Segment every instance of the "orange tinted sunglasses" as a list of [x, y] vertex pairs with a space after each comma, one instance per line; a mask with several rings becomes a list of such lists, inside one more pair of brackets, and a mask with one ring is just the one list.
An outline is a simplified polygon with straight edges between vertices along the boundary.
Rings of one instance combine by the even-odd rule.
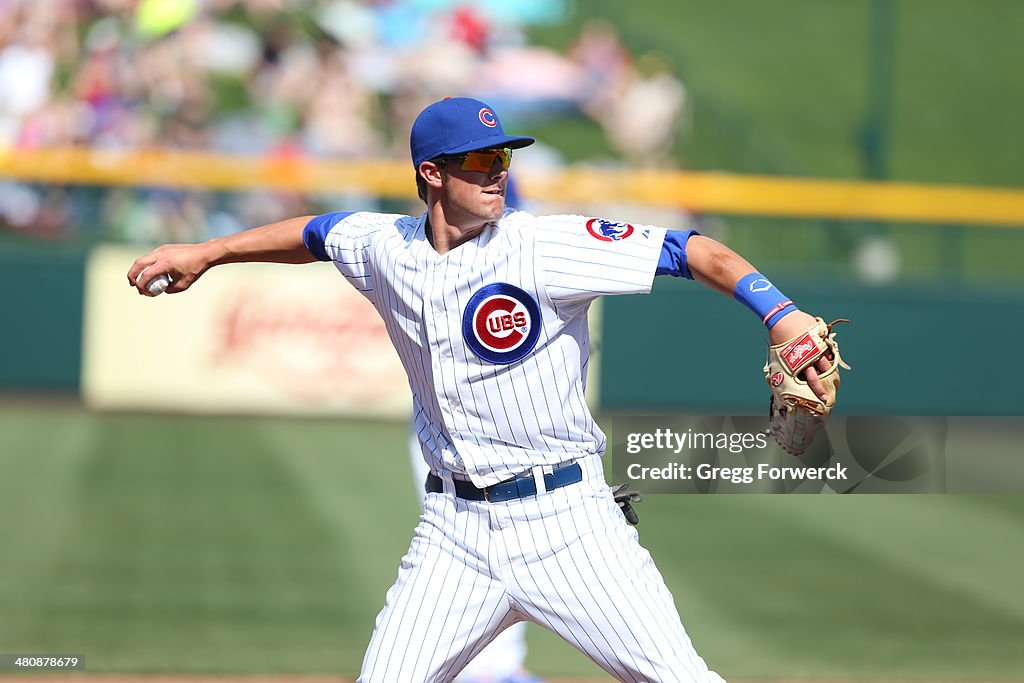
[[502, 169], [507, 170], [510, 165], [513, 150], [509, 148], [492, 149], [472, 151], [467, 153], [448, 157], [450, 161], [461, 161], [461, 169], [465, 171], [490, 172], [496, 159], [500, 162]]

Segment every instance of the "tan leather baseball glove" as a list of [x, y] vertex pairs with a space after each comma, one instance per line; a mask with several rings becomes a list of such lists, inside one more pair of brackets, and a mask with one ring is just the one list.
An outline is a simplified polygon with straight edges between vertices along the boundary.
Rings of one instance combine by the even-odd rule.
[[[772, 393], [769, 413], [769, 431], [784, 450], [794, 455], [800, 455], [808, 448], [815, 436], [824, 426], [835, 404], [840, 381], [839, 368], [851, 369], [841, 358], [833, 327], [837, 323], [850, 321], [841, 319], [826, 324], [820, 316], [813, 327], [791, 339], [779, 344], [769, 346], [767, 362], [764, 367], [765, 376]], [[802, 373], [817, 362], [823, 355], [833, 361], [831, 367], [818, 375], [827, 393], [827, 400], [823, 401], [811, 389]]]

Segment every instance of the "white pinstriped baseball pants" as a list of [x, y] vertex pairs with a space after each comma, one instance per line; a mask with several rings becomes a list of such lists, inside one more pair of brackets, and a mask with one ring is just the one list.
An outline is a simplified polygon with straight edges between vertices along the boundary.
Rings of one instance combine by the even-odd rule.
[[518, 621], [531, 620], [553, 631], [617, 679], [632, 682], [722, 682], [695, 651], [681, 623], [671, 595], [647, 551], [638, 543], [636, 530], [627, 525], [604, 482], [600, 458], [593, 456], [579, 461], [584, 470], [584, 481], [534, 497], [501, 503], [475, 502], [454, 498], [446, 481], [444, 493], [426, 495], [423, 516], [377, 620], [358, 680], [364, 683], [409, 683], [449, 681], [500, 631]]

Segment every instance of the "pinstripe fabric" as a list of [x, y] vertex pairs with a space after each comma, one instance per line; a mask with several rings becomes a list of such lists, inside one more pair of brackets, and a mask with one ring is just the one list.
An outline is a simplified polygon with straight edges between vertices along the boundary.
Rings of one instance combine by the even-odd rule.
[[[645, 293], [650, 289], [665, 233], [664, 229], [605, 222], [578, 216], [538, 217], [510, 210], [476, 238], [441, 256], [425, 240], [425, 219], [358, 212], [339, 220], [325, 238], [325, 251], [345, 277], [371, 300], [379, 311], [410, 379], [417, 436], [429, 468], [446, 482], [444, 493], [426, 495], [423, 515], [375, 627], [359, 679], [368, 682], [448, 681], [499, 632], [518, 621], [532, 620], [555, 632], [622, 681], [721, 681], [694, 652], [659, 572], [618, 510], [604, 481], [600, 461], [607, 441], [585, 406], [584, 389], [589, 348], [586, 315], [588, 304], [601, 294]], [[470, 502], [453, 497], [453, 476], [485, 487], [539, 466], [547, 470], [570, 459], [584, 465], [585, 481], [537, 496], [505, 503]]]
[[423, 514], [394, 586], [389, 591], [364, 660], [360, 682], [449, 681], [501, 628], [526, 619], [552, 630], [620, 681], [656, 681], [667, 682], [722, 681], [696, 653], [678, 617], [671, 595], [647, 551], [639, 545], [636, 530], [626, 524], [603, 480], [599, 456], [583, 458], [585, 481], [535, 497], [504, 503], [468, 502], [445, 493], [427, 495]]
[[[515, 624], [496, 636], [479, 655], [470, 660], [456, 681], [502, 681], [517, 675], [523, 670], [527, 652], [526, 639], [526, 622]], [[413, 430], [410, 434], [408, 453], [412, 475], [412, 482], [415, 487], [415, 494], [422, 504], [425, 493], [424, 483], [430, 471], [422, 455], [420, 443]]]
[[[647, 293], [650, 289], [665, 229], [641, 226], [627, 240], [603, 242], [586, 231], [587, 218], [579, 216], [535, 216], [510, 209], [498, 223], [487, 226], [479, 237], [444, 255], [438, 255], [424, 238], [425, 215], [417, 218], [355, 212], [337, 223], [325, 239], [325, 249], [340, 271], [373, 302], [382, 317], [411, 382], [416, 430], [432, 472], [465, 473], [478, 487], [496, 483], [536, 465], [548, 465], [604, 451], [606, 440], [585, 406], [584, 394], [589, 345], [586, 312], [588, 304], [601, 294]], [[473, 294], [491, 283], [508, 283], [530, 294], [539, 306], [541, 331], [534, 350], [520, 361], [506, 365], [491, 363], [475, 354], [462, 339], [463, 314]]]
[[626, 524], [603, 480], [598, 457], [583, 460], [588, 478], [581, 484], [502, 509], [501, 520], [513, 583], [510, 589], [514, 602], [530, 619], [554, 631], [620, 681], [721, 681], [696, 653], [680, 621], [672, 597], [648, 552], [639, 544], [636, 530]]

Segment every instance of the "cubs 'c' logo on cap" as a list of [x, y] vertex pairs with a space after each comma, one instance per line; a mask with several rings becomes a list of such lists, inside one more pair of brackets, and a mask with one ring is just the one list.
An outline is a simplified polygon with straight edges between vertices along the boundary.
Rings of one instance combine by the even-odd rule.
[[609, 221], [604, 219], [591, 218], [587, 221], [586, 228], [591, 235], [601, 241], [612, 242], [624, 240], [634, 233], [634, 227], [627, 223]]
[[540, 310], [535, 300], [525, 291], [507, 283], [491, 283], [474, 293], [463, 314], [462, 329], [464, 340], [471, 350], [480, 358], [493, 364], [510, 364], [522, 359], [533, 350], [539, 337], [541, 326]]
[[497, 120], [493, 111], [487, 108], [481, 108], [478, 114], [479, 120], [486, 126], [492, 128], [496, 127], [497, 123]]

